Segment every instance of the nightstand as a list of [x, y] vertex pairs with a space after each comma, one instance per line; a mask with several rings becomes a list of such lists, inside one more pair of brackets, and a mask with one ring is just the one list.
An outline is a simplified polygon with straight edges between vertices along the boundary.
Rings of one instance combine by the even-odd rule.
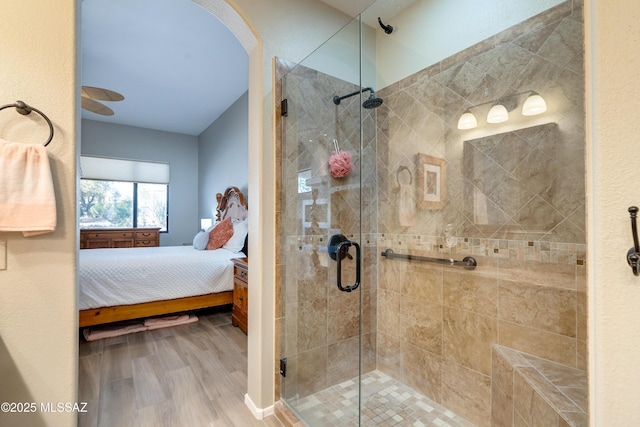
[[248, 258], [244, 258], [240, 259], [232, 259], [234, 266], [234, 284], [233, 297], [232, 320], [232, 325], [239, 327], [246, 335], [247, 333], [248, 293]]

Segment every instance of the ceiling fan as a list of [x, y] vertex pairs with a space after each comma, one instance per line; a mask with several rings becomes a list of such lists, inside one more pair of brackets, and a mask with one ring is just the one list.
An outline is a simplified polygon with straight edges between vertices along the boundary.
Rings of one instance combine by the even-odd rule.
[[103, 88], [88, 86], [82, 86], [81, 100], [82, 102], [82, 108], [97, 114], [108, 116], [114, 115], [114, 111], [110, 108], [99, 101], [120, 101], [124, 100], [124, 96], [117, 92]]

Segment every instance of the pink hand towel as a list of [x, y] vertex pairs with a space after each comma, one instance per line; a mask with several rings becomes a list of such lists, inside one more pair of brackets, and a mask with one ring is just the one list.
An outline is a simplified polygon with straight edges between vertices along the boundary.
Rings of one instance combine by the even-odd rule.
[[56, 203], [48, 155], [45, 147], [40, 144], [26, 144], [10, 142], [0, 139], [0, 231], [22, 231], [25, 238], [54, 231], [56, 226]]

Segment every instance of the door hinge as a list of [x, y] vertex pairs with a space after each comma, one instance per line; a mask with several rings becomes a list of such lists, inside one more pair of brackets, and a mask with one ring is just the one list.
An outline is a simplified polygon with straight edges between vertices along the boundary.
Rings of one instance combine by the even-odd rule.
[[281, 116], [288, 116], [288, 101], [286, 98], [281, 101]]
[[280, 360], [280, 370], [279, 372], [282, 377], [286, 377], [286, 376], [287, 359], [283, 358], [281, 359]]

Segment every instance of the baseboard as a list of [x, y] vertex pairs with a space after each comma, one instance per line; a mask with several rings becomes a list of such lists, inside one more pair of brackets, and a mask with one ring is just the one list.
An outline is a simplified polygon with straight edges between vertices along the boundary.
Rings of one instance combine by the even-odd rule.
[[251, 399], [248, 394], [245, 394], [245, 404], [250, 410], [256, 419], [261, 420], [269, 416], [274, 415], [274, 406], [272, 405], [266, 408], [262, 409], [258, 408]]

